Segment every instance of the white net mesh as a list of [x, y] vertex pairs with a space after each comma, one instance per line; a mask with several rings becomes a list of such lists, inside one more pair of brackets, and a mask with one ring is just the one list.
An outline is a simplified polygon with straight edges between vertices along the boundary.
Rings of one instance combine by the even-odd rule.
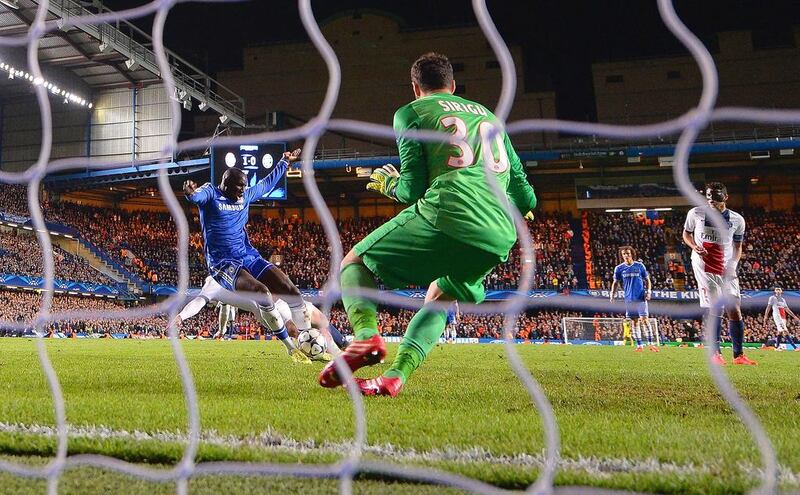
[[[195, 386], [174, 327], [169, 333], [185, 396], [188, 420], [188, 440], [181, 460], [169, 470], [153, 469], [99, 455], [67, 456], [67, 427], [62, 390], [42, 339], [37, 342], [39, 360], [46, 376], [55, 408], [57, 447], [55, 457], [42, 469], [4, 461], [0, 462], [0, 471], [47, 480], [49, 493], [57, 493], [59, 478], [68, 466], [97, 466], [160, 482], [176, 482], [177, 493], [187, 493], [189, 478], [211, 474], [270, 475], [340, 478], [340, 493], [351, 493], [353, 475], [366, 472], [422, 482], [451, 486], [475, 493], [499, 493], [505, 490], [462, 476], [431, 469], [362, 460], [361, 455], [365, 444], [366, 428], [363, 402], [346, 367], [338, 366], [345, 379], [357, 422], [350, 456], [332, 465], [298, 465], [229, 462], [195, 463], [200, 436], [199, 413]], [[694, 189], [688, 175], [688, 153], [699, 132], [715, 120], [761, 123], [800, 123], [800, 111], [747, 108], [714, 108], [718, 91], [717, 72], [711, 56], [699, 39], [682, 23], [669, 0], [658, 0], [658, 10], [666, 26], [691, 54], [702, 74], [703, 90], [698, 105], [676, 119], [644, 126], [623, 126], [554, 120], [522, 120], [505, 124], [508, 134], [548, 131], [629, 139], [680, 134], [674, 158], [674, 181], [682, 192], [695, 206], [705, 202]], [[301, 0], [297, 3], [304, 28], [324, 59], [330, 76], [324, 101], [316, 117], [297, 129], [218, 139], [220, 145], [259, 141], [287, 141], [303, 138], [303, 183], [324, 227], [332, 251], [330, 267], [338, 267], [342, 257], [342, 247], [336, 225], [316, 185], [311, 161], [320, 136], [327, 130], [344, 131], [361, 135], [395, 139], [391, 126], [330, 118], [340, 90], [341, 72], [337, 57], [319, 29], [309, 0]], [[88, 311], [51, 314], [54, 271], [53, 255], [38, 196], [40, 183], [46, 174], [82, 167], [94, 169], [118, 167], [118, 163], [82, 158], [51, 161], [52, 115], [46, 88], [35, 88], [42, 125], [41, 147], [38, 160], [22, 173], [0, 172], [2, 182], [28, 185], [28, 205], [43, 253], [45, 288], [35, 326], [40, 331], [49, 322], [93, 317]], [[611, 491], [585, 488], [554, 488], [553, 481], [559, 462], [559, 434], [553, 411], [539, 384], [524, 367], [511, 341], [515, 319], [525, 307], [543, 307], [543, 302], [523, 296], [531, 286], [533, 264], [523, 262], [520, 295], [501, 303], [461, 306], [461, 312], [496, 312], [505, 314], [506, 358], [534, 402], [544, 424], [545, 440], [544, 460], [537, 482], [528, 489], [532, 493], [603, 493]], [[163, 35], [165, 21], [176, 0], [157, 0], [133, 9], [100, 15], [70, 17], [60, 24], [46, 19], [49, 3], [61, 4], [64, 0], [39, 0], [35, 18], [25, 36], [0, 38], [0, 46], [27, 46], [27, 64], [34, 79], [42, 77], [37, 55], [42, 35], [65, 26], [92, 25], [155, 14], [152, 35], [158, 65], [168, 94], [174, 94], [174, 79], [164, 50]], [[182, 303], [189, 279], [187, 251], [189, 235], [187, 221], [162, 168], [157, 182], [178, 229], [178, 293], [159, 304], [144, 309], [107, 312], [106, 318], [129, 319], [168, 312], [170, 322]], [[774, 451], [761, 425], [718, 367], [708, 366], [716, 386], [752, 434], [761, 453], [763, 478], [758, 493], [775, 493], [777, 484], [777, 465]], [[502, 72], [502, 91], [494, 113], [504, 124], [514, 103], [516, 68], [483, 0], [473, 0], [472, 5], [479, 23], [499, 61]], [[206, 138], [177, 142], [182, 116], [178, 101], [171, 100], [172, 138], [166, 154], [207, 147]], [[606, 302], [562, 298], [547, 305], [583, 311], [609, 310]], [[535, 260], [528, 231], [515, 208], [508, 208], [516, 223], [524, 260]], [[339, 273], [333, 269], [320, 300], [325, 311], [340, 297]], [[390, 306], [415, 307], [413, 300], [365, 290], [361, 293]], [[407, 137], [428, 141], [447, 141], [450, 136], [433, 132], [408, 132]], [[677, 311], [673, 308], [652, 304], [652, 312], [666, 315]], [[504, 194], [499, 193], [491, 173], [486, 178], [502, 202], [509, 206]], [[722, 225], [722, 216], [715, 214], [712, 220], [719, 229]], [[713, 332], [704, 332], [709, 343]]]

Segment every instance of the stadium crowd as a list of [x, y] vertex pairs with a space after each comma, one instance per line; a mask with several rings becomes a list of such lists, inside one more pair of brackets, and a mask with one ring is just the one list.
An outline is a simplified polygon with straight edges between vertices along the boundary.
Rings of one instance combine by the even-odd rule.
[[[61, 332], [69, 337], [74, 333], [103, 334], [121, 334], [131, 337], [159, 337], [165, 333], [168, 323], [162, 314], [125, 320], [101, 318], [77, 319], [55, 322], [46, 326], [49, 332]], [[562, 321], [564, 317], [608, 318], [621, 316], [610, 314], [584, 314], [559, 310], [541, 310], [523, 313], [516, 323], [514, 336], [521, 339], [559, 341], [563, 340]], [[22, 332], [17, 327], [30, 325], [41, 303], [41, 296], [37, 292], [2, 290], [0, 294], [0, 335], [18, 335]], [[501, 339], [503, 330], [503, 316], [499, 314], [460, 314], [456, 324], [458, 337]], [[56, 294], [53, 300], [52, 314], [68, 311], [80, 311], [97, 312], [129, 308], [132, 304], [113, 299]], [[663, 341], [696, 342], [702, 340], [702, 323], [698, 320], [675, 319], [658, 315], [658, 327]], [[405, 309], [380, 309], [378, 316], [379, 331], [385, 336], [402, 336], [415, 312]], [[182, 323], [181, 335], [211, 337], [217, 332], [217, 310], [210, 304], [195, 317]], [[772, 319], [763, 320], [763, 313], [745, 313], [746, 341], [766, 343], [775, 338], [775, 328]], [[263, 335], [264, 331], [251, 314], [239, 311], [236, 321], [237, 334], [250, 336]], [[335, 306], [330, 313], [330, 320], [344, 335], [352, 335], [352, 330], [341, 306]], [[603, 339], [620, 339], [623, 331], [618, 323], [593, 324], [598, 336]], [[591, 325], [579, 333], [576, 327], [568, 327], [570, 339], [595, 337]], [[800, 339], [800, 325], [790, 322], [789, 329], [796, 338]]]
[[[674, 280], [691, 270], [688, 264], [688, 252], [685, 256], [679, 240], [683, 230], [679, 215], [668, 215], [649, 219], [646, 215], [595, 213], [589, 213], [589, 220], [592, 255], [595, 279], [588, 286], [600, 289], [609, 289], [613, 280], [614, 269], [621, 261], [618, 248], [625, 245], [632, 246], [636, 251], [635, 259], [641, 259], [647, 267], [654, 289], [675, 289]], [[677, 262], [668, 262], [668, 251], [676, 253]], [[691, 289], [693, 285], [685, 284], [683, 289]]]
[[[288, 219], [269, 219], [261, 217], [253, 217], [248, 225], [248, 231], [252, 243], [264, 254], [278, 255], [279, 264], [300, 288], [320, 288], [328, 278], [330, 252], [327, 240], [320, 224], [302, 221], [298, 218]], [[528, 225], [536, 247], [537, 265], [535, 288], [560, 289], [577, 286], [578, 281], [572, 268], [570, 244], [573, 234], [566, 216], [542, 214], [536, 222]], [[518, 285], [520, 273], [520, 251], [516, 245], [507, 262], [499, 266], [487, 277], [486, 286], [489, 290], [515, 289]], [[387, 220], [386, 218], [364, 218], [339, 221], [337, 226], [341, 234], [343, 249], [345, 253], [373, 230]]]
[[[632, 245], [637, 251], [637, 258], [643, 260], [651, 275], [654, 289], [675, 289], [677, 278], [683, 281], [682, 288], [687, 291], [697, 287], [691, 267], [690, 251], [681, 242], [684, 214], [667, 214], [655, 219], [650, 219], [643, 215], [634, 216], [630, 214], [590, 214], [590, 227], [593, 257], [596, 277], [593, 281], [597, 288], [609, 288], [612, 280], [614, 267], [620, 262], [618, 248], [623, 245]], [[800, 214], [796, 211], [773, 211], [767, 212], [762, 209], [749, 209], [743, 213], [747, 224], [743, 252], [738, 271], [740, 287], [744, 290], [767, 290], [777, 286], [792, 289], [800, 288]]]
[[[34, 235], [8, 229], [10, 230], [0, 230], [0, 273], [39, 277], [43, 276], [43, 262], [41, 248], [36, 237]], [[69, 253], [57, 246], [53, 246], [52, 250], [54, 259], [55, 279], [95, 284], [117, 285], [117, 282], [93, 267], [84, 259]]]
[[[166, 325], [165, 318], [158, 316], [151, 316], [127, 320], [112, 320], [103, 318], [71, 319], [49, 323], [46, 328], [48, 332], [61, 332], [68, 336], [75, 332], [95, 334], [114, 333], [137, 334], [158, 334]], [[9, 334], [18, 334], [17, 326], [21, 324], [30, 325], [41, 304], [41, 296], [38, 292], [0, 291], [0, 335]], [[50, 312], [54, 314], [72, 311], [97, 312], [126, 309], [129, 305], [120, 300], [92, 297], [85, 297], [55, 294]], [[9, 321], [16, 325], [8, 325]]]
[[777, 286], [785, 288], [800, 288], [800, 264], [798, 260], [800, 255], [800, 215], [795, 211], [788, 212], [784, 211], [766, 212], [762, 210], [749, 210], [746, 214], [747, 229], [743, 249], [743, 253], [738, 272], [741, 285], [743, 289], [771, 289]]
[[[102, 249], [119, 263], [148, 283], [157, 284], [161, 283], [175, 285], [177, 281], [177, 229], [169, 214], [138, 211], [110, 210], [65, 202], [60, 202], [51, 205], [46, 211], [47, 221], [56, 222], [72, 227], [81, 232], [85, 239]], [[191, 276], [191, 285], [200, 286], [205, 275], [205, 269], [199, 248], [203, 245], [198, 237], [193, 235], [190, 239], [189, 262]], [[199, 222], [196, 217], [188, 216], [192, 231], [199, 230]]]
[[[272, 256], [273, 261], [286, 272], [299, 288], [319, 288], [323, 286], [329, 275], [331, 254], [328, 242], [321, 225], [313, 222], [305, 222], [297, 217], [280, 219], [252, 216], [247, 228], [251, 243], [266, 257]], [[379, 216], [378, 218], [350, 219], [336, 222], [341, 236], [342, 246], [345, 253], [372, 230], [387, 220]]]
[[28, 203], [27, 198], [27, 187], [22, 185], [4, 184], [0, 183], [0, 212], [20, 216], [29, 217]]
[[[130, 337], [160, 337], [167, 332], [167, 318], [160, 314], [123, 320], [103, 318], [73, 319], [53, 322], [47, 325], [46, 330], [53, 333], [59, 332], [70, 338], [73, 333], [100, 334], [121, 334]], [[41, 303], [41, 296], [38, 292], [24, 291], [0, 290], [0, 336], [22, 334], [25, 328], [30, 329], [34, 317], [38, 311]], [[81, 311], [93, 313], [145, 307], [114, 299], [56, 294], [50, 313], [54, 315], [63, 312]], [[196, 335], [213, 336], [217, 329], [217, 314], [214, 307], [208, 306], [196, 317], [183, 323], [180, 329], [181, 335]], [[250, 313], [240, 312], [237, 318], [237, 324], [242, 334], [248, 331], [253, 335], [258, 335], [260, 330], [257, 322]]]
[[[50, 222], [60, 223], [76, 229], [90, 242], [107, 252], [113, 258], [148, 283], [175, 285], [177, 281], [177, 249], [176, 226], [167, 213], [132, 212], [99, 208], [68, 202], [55, 202], [44, 205], [46, 219]], [[253, 245], [267, 258], [274, 256], [273, 260], [289, 275], [299, 288], [320, 288], [328, 278], [330, 250], [321, 225], [314, 222], [306, 222], [297, 217], [276, 219], [253, 214], [247, 226], [247, 231]], [[536, 277], [533, 288], [561, 290], [578, 287], [579, 281], [573, 268], [570, 245], [573, 235], [567, 215], [541, 213], [529, 227], [536, 251]], [[189, 209], [190, 240], [189, 264], [191, 286], [201, 286], [207, 273], [202, 252], [203, 243], [197, 212]], [[487, 278], [487, 289], [508, 290], [518, 287], [520, 272], [520, 250], [515, 245], [507, 262], [496, 268]], [[345, 252], [388, 219], [371, 217], [338, 221], [338, 226]], [[13, 185], [12, 189], [17, 196], [25, 194]], [[17, 213], [26, 214], [27, 210], [23, 209]]]
[[[177, 279], [177, 249], [175, 224], [168, 214], [104, 209], [67, 202], [44, 202], [46, 220], [71, 226], [147, 283], [175, 285]], [[695, 287], [689, 258], [690, 252], [679, 242], [684, 218], [683, 213], [662, 213], [658, 216], [590, 213], [588, 221], [594, 270], [592, 280], [587, 281], [590, 288], [608, 288], [619, 260], [618, 247], [631, 244], [650, 271], [655, 289], [691, 289]], [[800, 263], [797, 255], [800, 248], [800, 215], [796, 212], [767, 212], [753, 208], [744, 212], [747, 228], [743, 259], [739, 271], [742, 289], [768, 289], [778, 284], [786, 288], [800, 288]], [[301, 288], [319, 288], [328, 279], [330, 247], [319, 223], [303, 221], [297, 217], [277, 219], [253, 214], [247, 228], [252, 242], [266, 257], [271, 256]], [[533, 288], [563, 290], [584, 286], [575, 271], [571, 251], [574, 234], [567, 214], [538, 213], [535, 221], [528, 223], [536, 251], [536, 278]], [[189, 209], [191, 286], [200, 286], [206, 275], [198, 217], [194, 209]], [[486, 289], [512, 289], [518, 286], [520, 273], [520, 251], [516, 246], [511, 252], [508, 262], [497, 267], [486, 279]], [[387, 219], [383, 218], [362, 218], [338, 221], [338, 225], [345, 251]], [[0, 197], [0, 211], [27, 215], [25, 187], [4, 185]], [[65, 270], [86, 277], [92, 272], [78, 268]], [[77, 258], [66, 262], [70, 267], [83, 264]], [[85, 281], [97, 282], [96, 276]]]
[[[579, 281], [574, 270], [571, 249], [571, 245], [574, 234], [569, 222], [569, 216], [565, 214], [556, 214], [540, 213], [533, 222], [527, 222], [536, 255], [534, 288], [552, 290], [577, 289]], [[509, 254], [509, 260], [499, 266], [488, 275], [486, 283], [487, 289], [506, 290], [516, 289], [520, 285], [521, 265], [520, 261], [521, 249], [517, 243]]]

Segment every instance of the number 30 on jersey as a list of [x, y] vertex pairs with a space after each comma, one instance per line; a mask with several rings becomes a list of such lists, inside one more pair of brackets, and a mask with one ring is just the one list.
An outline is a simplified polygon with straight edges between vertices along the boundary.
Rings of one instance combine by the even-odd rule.
[[[482, 144], [482, 159], [495, 174], [505, 172], [509, 166], [509, 159], [504, 144], [502, 135], [498, 133], [491, 137], [495, 125], [487, 121], [482, 121], [479, 126], [479, 133]], [[450, 156], [446, 165], [456, 168], [467, 168], [475, 163], [475, 155], [474, 151], [467, 141], [467, 128], [465, 123], [461, 118], [454, 116], [446, 116], [439, 121], [445, 129], [456, 129], [448, 143], [460, 149], [460, 156]]]

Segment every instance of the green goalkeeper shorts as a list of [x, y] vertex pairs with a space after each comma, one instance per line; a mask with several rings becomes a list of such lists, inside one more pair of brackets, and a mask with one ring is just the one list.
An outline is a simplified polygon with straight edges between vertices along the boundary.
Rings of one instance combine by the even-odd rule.
[[464, 243], [441, 232], [416, 212], [416, 206], [406, 209], [367, 236], [353, 248], [364, 263], [388, 288], [397, 289], [413, 285], [426, 287], [436, 279], [441, 290], [460, 301], [478, 303], [485, 299], [484, 279], [495, 266], [507, 260], [507, 255], [501, 256]]

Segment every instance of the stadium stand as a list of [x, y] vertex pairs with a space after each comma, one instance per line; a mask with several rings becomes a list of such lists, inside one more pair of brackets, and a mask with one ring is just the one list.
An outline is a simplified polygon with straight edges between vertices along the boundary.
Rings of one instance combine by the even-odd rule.
[[[631, 244], [650, 269], [655, 289], [693, 289], [694, 283], [688, 252], [679, 241], [685, 213], [671, 212], [657, 216], [584, 212], [579, 222], [564, 213], [540, 213], [529, 226], [536, 250], [536, 280], [533, 288], [567, 292], [585, 283], [578, 278], [571, 252], [575, 233], [570, 226], [580, 222], [589, 288], [607, 288], [618, 260], [618, 246]], [[122, 265], [152, 284], [175, 284], [176, 241], [174, 224], [168, 214], [104, 209], [64, 201], [43, 203], [46, 219], [72, 227]], [[770, 289], [775, 286], [791, 289], [800, 288], [800, 264], [797, 256], [800, 243], [800, 216], [797, 211], [769, 211], [750, 209], [742, 211], [748, 223], [743, 258], [738, 272], [742, 289]], [[325, 283], [329, 269], [329, 248], [321, 225], [294, 217], [273, 219], [253, 214], [247, 228], [253, 244], [282, 267], [301, 288], [319, 288]], [[40, 248], [33, 235], [6, 228], [0, 232], [0, 272], [29, 276], [42, 275]], [[72, 321], [51, 326], [51, 331], [84, 332], [104, 331], [141, 336], [160, 335], [166, 323], [161, 316], [135, 322]], [[54, 246], [57, 279], [112, 285], [115, 281], [93, 268], [85, 260]], [[559, 339], [561, 317], [577, 315], [554, 310], [522, 316], [516, 333], [520, 338]], [[0, 316], [4, 321], [27, 321], [38, 304], [37, 294], [2, 290], [3, 307]], [[467, 315], [458, 323], [459, 336], [500, 338], [501, 326], [498, 315]], [[508, 262], [499, 266], [486, 278], [489, 291], [515, 289], [519, 282], [519, 249], [513, 248]], [[198, 217], [190, 214], [190, 257], [191, 285], [199, 286], [206, 275]], [[338, 222], [345, 251], [387, 219], [379, 217], [342, 220]], [[700, 321], [658, 318], [663, 336], [670, 340], [699, 340]], [[0, 185], [0, 213], [27, 216], [25, 188], [19, 186]], [[56, 309], [109, 309], [121, 307], [122, 302], [105, 299], [56, 296]], [[402, 335], [412, 312], [402, 310], [381, 313], [379, 323], [385, 335]], [[747, 314], [746, 325], [749, 341], [766, 342], [775, 336], [771, 320], [765, 325], [758, 314]], [[216, 330], [216, 314], [208, 308], [183, 328], [186, 334], [212, 335]], [[239, 325], [242, 333], [259, 334], [258, 324], [248, 315], [241, 315]], [[345, 333], [350, 331], [342, 310], [334, 309], [330, 320]]]
[[28, 216], [27, 199], [27, 190], [25, 186], [20, 185], [0, 184], [0, 212], [8, 213], [14, 215]]
[[[43, 273], [43, 262], [41, 254], [41, 248], [35, 236], [21, 233], [17, 231], [0, 231], [0, 273], [41, 277]], [[117, 282], [89, 265], [83, 258], [73, 255], [58, 247], [53, 245], [55, 275], [56, 279], [96, 284], [116, 285]]]
[[[671, 212], [653, 218], [643, 215], [584, 212], [583, 242], [588, 281], [578, 278], [571, 250], [574, 235], [569, 214], [538, 213], [535, 221], [529, 224], [537, 255], [535, 288], [564, 291], [588, 284], [589, 288], [603, 289], [610, 286], [613, 269], [619, 262], [617, 247], [628, 244], [633, 246], [650, 271], [655, 289], [692, 290], [695, 286], [688, 251], [679, 240], [684, 218], [683, 212]], [[73, 227], [112, 258], [148, 283], [173, 285], [177, 282], [175, 225], [167, 214], [103, 209], [68, 202], [44, 203], [47, 220]], [[800, 215], [795, 211], [767, 211], [749, 208], [743, 213], [747, 221], [747, 232], [743, 257], [739, 272], [741, 287], [745, 289], [770, 289], [777, 285], [787, 288], [800, 288], [800, 263], [797, 256], [800, 237]], [[321, 225], [294, 217], [278, 219], [253, 215], [247, 228], [252, 242], [266, 256], [272, 256], [300, 288], [319, 288], [326, 281], [329, 268], [329, 249]], [[505, 290], [515, 288], [519, 282], [519, 251], [515, 246], [507, 263], [499, 266], [487, 278], [487, 289]], [[200, 286], [206, 274], [197, 215], [190, 215], [190, 259], [191, 285]], [[342, 220], [338, 222], [345, 251], [387, 219], [380, 217]], [[55, 248], [60, 259], [58, 273], [80, 274], [80, 281], [108, 283], [109, 279], [75, 257]], [[25, 191], [20, 186], [2, 185], [0, 212], [27, 215]], [[14, 268], [14, 259], [36, 257], [0, 255], [1, 271], [24, 275], [39, 275], [41, 266]]]
[[[107, 252], [111, 257], [149, 283], [175, 284], [177, 275], [177, 241], [175, 224], [167, 214], [146, 212], [131, 212], [90, 207], [67, 202], [60, 202], [52, 205], [45, 212], [46, 220], [70, 226], [79, 231], [86, 239]], [[200, 286], [204, 277], [204, 268], [199, 249], [199, 236], [192, 236], [191, 242], [194, 249], [190, 250], [189, 264], [192, 276], [191, 284]], [[197, 219], [189, 218], [193, 233], [200, 229]]]
[[[593, 270], [593, 278], [587, 282], [590, 288], [607, 289], [612, 284], [614, 268], [621, 262], [618, 251], [620, 246], [630, 245], [637, 251], [637, 258], [643, 260], [650, 274], [654, 289], [675, 289], [675, 279], [685, 280], [681, 288], [690, 289], [693, 285], [686, 285], [684, 274], [691, 270], [688, 261], [688, 254], [678, 240], [682, 232], [682, 217], [677, 214], [663, 216], [652, 219], [644, 215], [597, 213], [588, 213], [588, 223], [591, 241], [590, 245]], [[672, 248], [673, 257], [678, 260], [670, 262], [667, 248]]]
[[[95, 333], [158, 334], [165, 328], [166, 321], [160, 317], [152, 317], [133, 320], [85, 319], [81, 320], [57, 322], [48, 326], [48, 330], [52, 332], [61, 332], [69, 336], [75, 332]], [[2, 322], [29, 323], [40, 307], [41, 297], [38, 293], [2, 290], [0, 294], [0, 335], [13, 334], [9, 324], [4, 326]], [[53, 299], [52, 312], [71, 311], [89, 311], [118, 310], [127, 307], [123, 301], [102, 298], [84, 297], [57, 294]]]
[[[76, 229], [90, 242], [102, 249], [113, 259], [149, 283], [175, 285], [177, 273], [176, 264], [177, 255], [176, 228], [168, 214], [148, 212], [134, 212], [96, 208], [69, 202], [55, 202], [45, 205], [46, 221], [63, 224]], [[278, 219], [252, 215], [247, 228], [252, 244], [266, 257], [275, 256], [275, 260], [300, 288], [320, 288], [328, 278], [330, 252], [321, 224], [303, 221], [297, 217]], [[573, 267], [570, 244], [573, 236], [568, 215], [541, 213], [529, 226], [537, 254], [535, 288], [561, 290], [578, 287], [579, 282]], [[202, 242], [198, 216], [194, 214], [188, 216], [190, 224], [190, 285], [201, 286], [207, 273], [202, 252]], [[372, 217], [339, 221], [338, 225], [345, 252], [380, 224], [386, 221], [386, 217]], [[508, 262], [498, 267], [487, 279], [487, 288], [502, 290], [515, 289], [519, 282], [519, 248], [512, 249]], [[19, 203], [12, 203], [4, 211], [5, 205], [0, 204], [0, 211], [26, 216], [27, 209], [19, 208]], [[24, 191], [20, 191], [17, 186], [3, 186], [18, 196], [15, 201], [24, 201]]]
[[739, 277], [743, 288], [758, 289], [771, 289], [776, 286], [787, 288], [800, 288], [800, 263], [797, 258], [800, 253], [800, 216], [797, 211], [778, 211], [766, 212], [762, 210], [748, 210], [745, 217], [747, 224], [747, 231], [743, 249], [743, 258], [739, 268]]
[[[634, 218], [631, 214], [609, 214], [589, 213], [589, 222], [591, 237], [591, 253], [595, 275], [589, 282], [591, 288], [608, 288], [611, 283], [614, 267], [619, 263], [618, 247], [622, 245], [632, 245], [651, 273], [654, 288], [691, 290], [696, 287], [691, 267], [690, 252], [678, 241], [683, 228], [684, 213], [668, 214], [654, 220], [641, 215]], [[775, 211], [767, 212], [761, 209], [748, 209], [743, 212], [747, 225], [742, 258], [738, 271], [740, 286], [743, 290], [764, 290], [779, 286], [786, 288], [800, 288], [800, 264], [797, 260], [800, 249], [800, 216], [797, 211]]]
[[[68, 337], [75, 333], [100, 334], [121, 334], [131, 338], [160, 337], [166, 327], [166, 320], [162, 315], [128, 321], [101, 319], [59, 322], [47, 327], [50, 332], [60, 332]], [[609, 317], [620, 315], [602, 314], [584, 314], [559, 310], [544, 310], [522, 314], [516, 326], [515, 338], [551, 341], [561, 341], [561, 322], [564, 317], [585, 316]], [[14, 334], [10, 327], [1, 322], [29, 323], [40, 303], [40, 295], [36, 293], [5, 290], [0, 290], [0, 336]], [[502, 339], [502, 314], [462, 314], [457, 324], [458, 337]], [[663, 341], [699, 342], [702, 338], [701, 322], [697, 320], [680, 320], [658, 316], [658, 321]], [[78, 296], [56, 295], [53, 302], [53, 311], [100, 310], [118, 310], [128, 306], [124, 301]], [[212, 337], [217, 332], [217, 313], [213, 306], [209, 306], [195, 317], [183, 323], [181, 333], [186, 336]], [[413, 314], [411, 310], [380, 310], [378, 317], [379, 329], [384, 336], [402, 336]], [[770, 318], [765, 325], [760, 313], [745, 314], [746, 341], [766, 343], [775, 338], [774, 326]], [[250, 338], [263, 335], [263, 331], [251, 315], [240, 311], [236, 321], [238, 335]], [[329, 319], [344, 335], [351, 335], [352, 331], [342, 307], [333, 307]], [[790, 326], [790, 331], [800, 339], [800, 327]]]

